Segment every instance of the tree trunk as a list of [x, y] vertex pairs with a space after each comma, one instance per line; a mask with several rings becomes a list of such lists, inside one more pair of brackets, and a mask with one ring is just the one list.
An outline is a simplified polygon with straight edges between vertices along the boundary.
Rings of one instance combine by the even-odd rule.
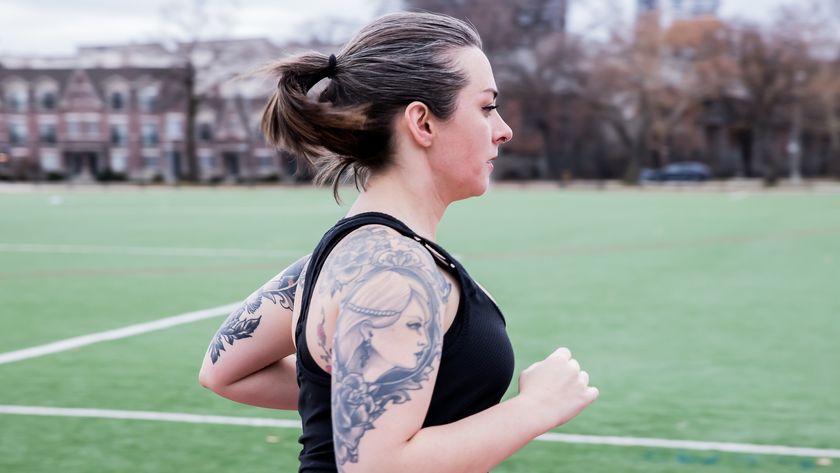
[[753, 143], [752, 150], [753, 154], [752, 163], [754, 168], [752, 171], [756, 172], [762, 179], [766, 185], [771, 186], [776, 184], [778, 177], [778, 171], [774, 154], [770, 142], [770, 136], [769, 127], [760, 123], [756, 123], [753, 128]]
[[751, 144], [750, 145], [750, 154], [749, 161], [745, 167], [744, 172], [744, 177], [749, 178], [756, 177], [763, 174], [764, 170], [764, 153], [763, 142], [764, 138], [763, 133], [763, 128], [754, 122], [750, 135]]
[[637, 145], [634, 141], [630, 132], [627, 128], [627, 121], [617, 115], [613, 115], [606, 118], [610, 126], [616, 133], [625, 149], [630, 151], [626, 154], [627, 160], [623, 176], [624, 181], [630, 183], [637, 182], [639, 170], [637, 152]]
[[638, 133], [638, 136], [625, 169], [624, 178], [624, 182], [628, 184], [635, 184], [638, 182], [640, 171], [650, 153], [649, 135], [650, 133], [650, 124], [648, 120], [643, 120], [642, 126]]
[[195, 69], [191, 61], [188, 61], [184, 84], [185, 86], [186, 100], [185, 133], [184, 139], [185, 147], [185, 157], [188, 169], [185, 177], [190, 181], [194, 182], [198, 181], [199, 177], [198, 160], [196, 150], [195, 123], [198, 105], [198, 99], [196, 95], [195, 85]]

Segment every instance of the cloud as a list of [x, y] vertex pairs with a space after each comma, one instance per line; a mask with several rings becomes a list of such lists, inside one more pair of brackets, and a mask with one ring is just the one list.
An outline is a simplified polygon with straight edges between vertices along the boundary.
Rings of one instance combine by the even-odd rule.
[[[106, 0], [5, 0], [0, 17], [0, 53], [51, 55], [71, 54], [78, 45], [116, 44], [162, 40], [168, 30], [161, 14], [163, 6], [173, 4], [172, 0], [136, 0], [131, 2]], [[224, 33], [237, 37], [266, 37], [276, 40], [285, 40], [294, 36], [300, 26], [321, 18], [340, 17], [362, 21], [374, 15], [376, 2], [372, 0], [304, 0], [305, 7], [300, 0], [234, 0], [236, 4], [227, 27], [218, 27], [212, 31], [214, 36]], [[179, 0], [179, 6], [189, 5], [191, 0]]]

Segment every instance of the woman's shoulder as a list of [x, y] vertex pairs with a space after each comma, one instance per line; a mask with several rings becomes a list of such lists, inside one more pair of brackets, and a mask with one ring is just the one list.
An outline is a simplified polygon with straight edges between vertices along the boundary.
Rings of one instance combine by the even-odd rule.
[[345, 236], [330, 253], [324, 264], [323, 271], [333, 294], [341, 290], [346, 286], [370, 277], [373, 273], [392, 272], [414, 278], [420, 278], [447, 292], [449, 285], [442, 277], [430, 252], [421, 242], [385, 225], [377, 224], [368, 224], [355, 229]]
[[345, 257], [350, 256], [354, 257], [352, 261], [364, 263], [364, 256], [375, 256], [380, 258], [387, 256], [401, 255], [408, 259], [403, 263], [418, 263], [434, 265], [434, 259], [421, 241], [401, 233], [395, 229], [383, 224], [370, 223], [350, 231], [336, 246], [329, 256], [343, 255]]

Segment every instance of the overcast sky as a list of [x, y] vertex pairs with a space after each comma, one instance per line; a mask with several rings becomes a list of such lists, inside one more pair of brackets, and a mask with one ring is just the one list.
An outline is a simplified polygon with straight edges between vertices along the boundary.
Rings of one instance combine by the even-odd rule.
[[[78, 45], [92, 45], [157, 41], [164, 36], [173, 37], [173, 22], [164, 19], [175, 15], [161, 13], [166, 6], [191, 4], [193, 0], [2, 0], [0, 11], [0, 54], [31, 55], [70, 55]], [[210, 4], [224, 5], [215, 16], [225, 21], [214, 23], [209, 34], [239, 37], [267, 37], [274, 40], [281, 41], [294, 37], [303, 25], [331, 17], [343, 18], [349, 22], [362, 23], [376, 15], [382, 0], [208, 0]], [[778, 5], [792, 4], [795, 0], [723, 0], [721, 14], [725, 17], [739, 17], [759, 21], [769, 21]], [[573, 6], [571, 17], [571, 29], [582, 28], [590, 20], [582, 8]], [[634, 0], [619, 0], [626, 16], [633, 12]], [[578, 4], [594, 5], [598, 0], [573, 0]]]

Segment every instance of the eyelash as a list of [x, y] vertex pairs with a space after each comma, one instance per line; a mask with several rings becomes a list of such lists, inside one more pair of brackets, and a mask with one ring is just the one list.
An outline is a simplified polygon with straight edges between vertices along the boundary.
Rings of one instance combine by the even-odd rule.
[[485, 110], [489, 112], [493, 111], [498, 109], [498, 105], [488, 105], [490, 106], [481, 107]]

